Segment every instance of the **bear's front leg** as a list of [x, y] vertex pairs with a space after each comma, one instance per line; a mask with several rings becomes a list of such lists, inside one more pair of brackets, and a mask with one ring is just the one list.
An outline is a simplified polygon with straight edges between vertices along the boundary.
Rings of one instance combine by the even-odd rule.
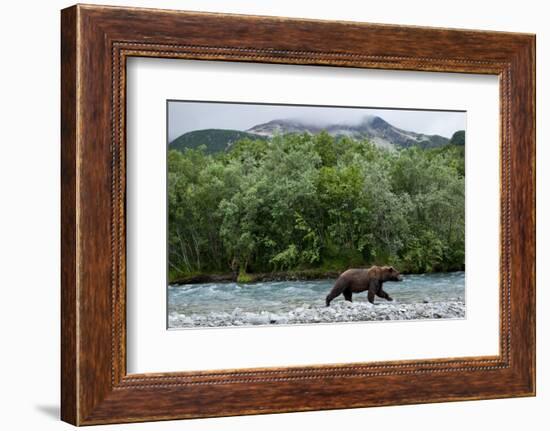
[[375, 295], [377, 295], [379, 290], [381, 290], [381, 286], [376, 280], [372, 280], [369, 282], [368, 295], [368, 300], [371, 304], [375, 305], [374, 301], [375, 297]]
[[389, 301], [393, 301], [393, 298], [390, 297], [387, 292], [385, 292], [381, 287], [378, 293], [377, 293], [379, 297], [383, 298]]
[[367, 297], [369, 302], [374, 305], [375, 305], [374, 301], [375, 295], [372, 291], [369, 290], [368, 295]]

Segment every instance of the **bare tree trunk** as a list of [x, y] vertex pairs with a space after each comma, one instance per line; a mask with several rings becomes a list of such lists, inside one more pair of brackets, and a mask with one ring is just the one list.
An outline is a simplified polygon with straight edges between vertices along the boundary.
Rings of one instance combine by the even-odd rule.
[[194, 243], [195, 249], [196, 259], [197, 269], [200, 270], [201, 266], [200, 255], [200, 251], [198, 243], [198, 241], [194, 232], [191, 232], [191, 235]]
[[179, 244], [180, 244], [181, 256], [187, 269], [187, 271], [191, 271], [191, 267], [187, 254], [187, 248], [185, 243], [179, 230], [179, 228], [176, 233], [178, 238]]

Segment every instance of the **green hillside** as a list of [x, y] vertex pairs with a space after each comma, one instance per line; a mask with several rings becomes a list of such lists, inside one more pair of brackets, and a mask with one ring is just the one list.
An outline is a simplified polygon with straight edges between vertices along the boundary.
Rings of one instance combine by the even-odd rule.
[[185, 150], [187, 148], [195, 149], [204, 144], [207, 148], [206, 152], [209, 153], [223, 152], [230, 148], [233, 143], [243, 139], [266, 139], [265, 137], [250, 133], [235, 130], [219, 129], [205, 129], [186, 133], [173, 140], [169, 145], [169, 149], [175, 149], [181, 151]]

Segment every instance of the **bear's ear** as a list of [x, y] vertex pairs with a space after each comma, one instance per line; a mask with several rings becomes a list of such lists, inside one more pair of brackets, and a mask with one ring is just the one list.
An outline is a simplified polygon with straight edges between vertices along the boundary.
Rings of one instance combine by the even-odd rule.
[[394, 272], [395, 270], [396, 269], [392, 266], [389, 267], [390, 271]]

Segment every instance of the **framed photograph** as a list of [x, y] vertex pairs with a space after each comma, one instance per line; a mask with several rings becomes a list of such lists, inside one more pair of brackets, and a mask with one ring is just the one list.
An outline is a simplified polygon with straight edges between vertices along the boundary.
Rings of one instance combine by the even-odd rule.
[[[465, 112], [267, 104], [170, 100], [167, 107], [168, 123], [167, 161], [168, 261], [168, 329], [184, 328], [349, 322], [377, 320], [397, 320], [465, 318]], [[396, 301], [389, 295], [383, 283], [399, 282]], [[441, 134], [427, 135], [419, 130], [439, 130]], [[395, 304], [375, 304], [375, 297]], [[418, 129], [409, 132], [392, 124]]]
[[528, 396], [535, 395], [535, 36], [524, 34], [81, 5], [62, 10], [62, 154], [62, 350], [61, 419], [83, 425]]

